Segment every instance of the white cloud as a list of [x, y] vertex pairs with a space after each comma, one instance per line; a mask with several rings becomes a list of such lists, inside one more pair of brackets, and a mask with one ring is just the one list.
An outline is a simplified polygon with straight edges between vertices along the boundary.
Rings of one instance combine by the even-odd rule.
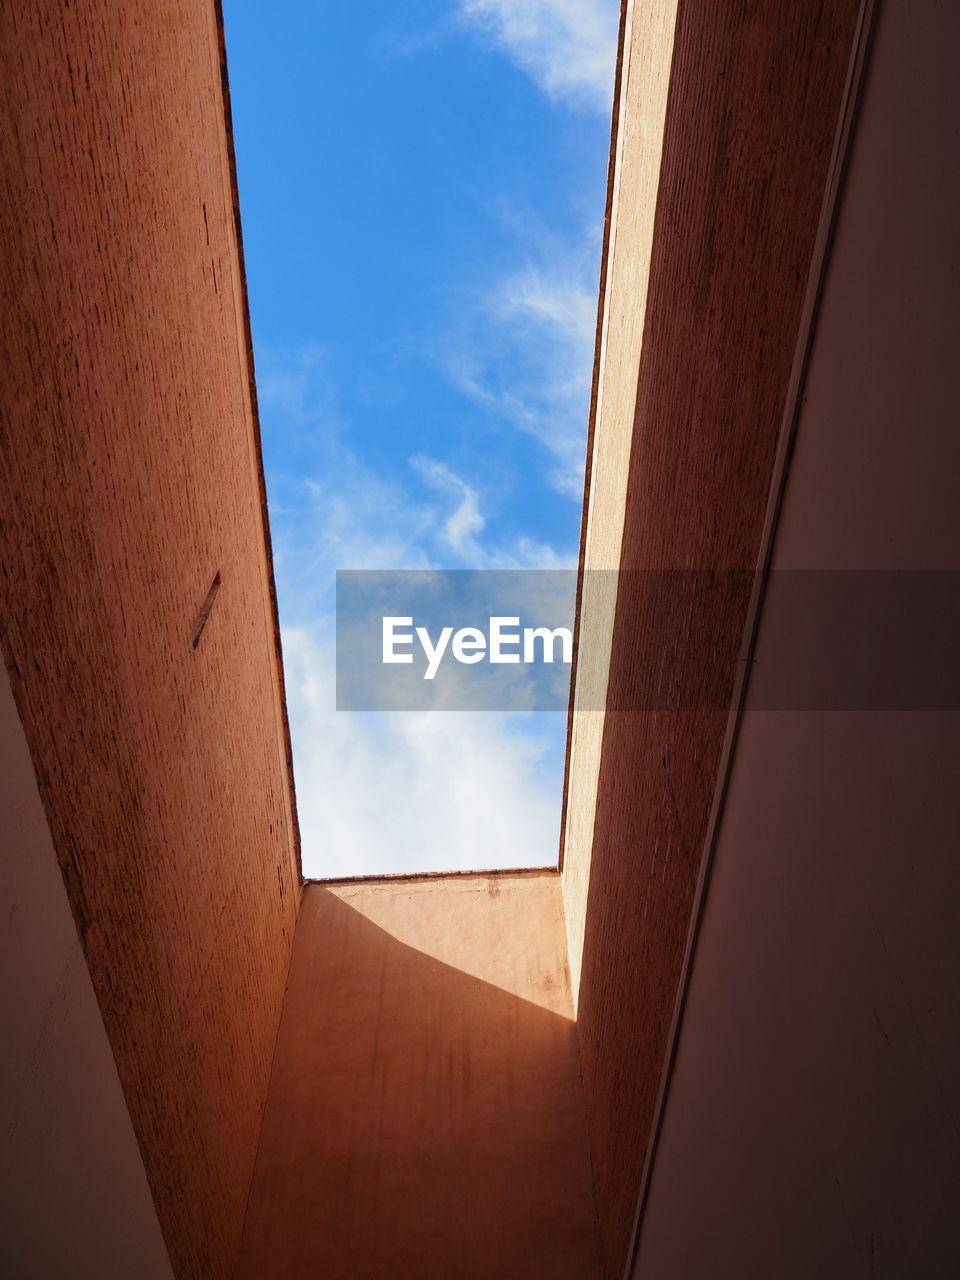
[[[268, 353], [262, 360], [266, 373], [258, 379], [258, 392], [265, 424], [272, 434], [293, 436], [310, 444], [298, 452], [295, 443], [288, 441], [296, 466], [270, 468], [270, 513], [278, 575], [297, 583], [296, 600], [308, 612], [320, 606], [320, 587], [327, 594], [336, 569], [417, 569], [442, 566], [478, 569], [515, 569], [566, 568], [576, 566], [576, 544], [562, 551], [525, 534], [503, 542], [488, 535], [483, 490], [474, 480], [461, 476], [448, 463], [421, 453], [409, 459], [410, 472], [426, 483], [429, 494], [418, 493], [402, 476], [391, 479], [375, 471], [350, 449], [321, 351], [312, 347], [294, 354]], [[575, 486], [581, 486], [584, 419], [573, 427], [581, 438], [573, 465]], [[472, 394], [483, 397], [489, 394], [478, 387]]]
[[423, 455], [417, 455], [411, 459], [411, 464], [434, 489], [452, 497], [457, 505], [442, 524], [442, 540], [456, 555], [469, 557], [478, 545], [477, 538], [483, 532], [486, 522], [479, 509], [477, 492], [444, 464]]
[[613, 87], [619, 7], [615, 0], [459, 0], [459, 11], [466, 22], [484, 34], [512, 60], [548, 97], [605, 111], [610, 109]]
[[596, 323], [595, 236], [586, 236], [578, 252], [552, 245], [547, 237], [540, 238], [550, 254], [542, 263], [528, 262], [504, 276], [481, 297], [462, 309], [459, 333], [451, 333], [443, 358], [447, 374], [462, 393], [487, 407], [491, 413], [537, 440], [551, 460], [545, 477], [551, 488], [579, 502], [583, 493], [583, 474]]
[[438, 518], [439, 540], [442, 550], [449, 552], [466, 568], [490, 570], [575, 568], [576, 560], [573, 552], [562, 554], [549, 545], [523, 534], [505, 544], [492, 542], [481, 537], [487, 522], [480, 508], [478, 492], [447, 465], [424, 455], [417, 455], [410, 460], [413, 468], [440, 497], [445, 497], [452, 506]]
[[278, 425], [286, 429], [309, 427], [326, 434], [342, 425], [336, 406], [327, 367], [327, 352], [321, 344], [304, 344], [293, 353], [258, 348], [256, 354], [257, 366], [256, 370], [258, 399], [261, 405], [268, 405], [276, 412]]
[[429, 493], [417, 497], [401, 479], [386, 479], [349, 451], [321, 352], [312, 348], [292, 356], [264, 355], [260, 397], [266, 428], [309, 443], [309, 462], [285, 477], [274, 468], [271, 478], [271, 513], [282, 621], [285, 680], [293, 743], [304, 874], [315, 877], [550, 864], [558, 854], [563, 717], [528, 717], [486, 712], [352, 713], [335, 711], [334, 571], [338, 568], [430, 569], [452, 560], [471, 568], [555, 568], [575, 565], [575, 557], [523, 536], [501, 545], [487, 539], [481, 489], [440, 460], [420, 454], [411, 460], [410, 476], [426, 482]]
[[554, 455], [557, 463], [550, 477], [555, 488], [579, 501], [583, 491], [583, 469], [597, 311], [596, 290], [591, 279], [588, 285], [569, 263], [556, 270], [528, 267], [504, 280], [490, 302], [492, 314], [510, 340], [527, 353], [527, 367], [513, 396], [520, 423]]
[[[293, 465], [286, 476], [271, 469], [271, 508], [305, 874], [312, 877], [547, 864], [557, 858], [564, 717], [524, 717], [495, 713], [338, 713], [335, 709], [335, 632], [333, 578], [335, 568], [430, 569], [441, 564], [477, 568], [566, 568], [575, 564], [575, 548], [562, 552], [527, 535], [498, 540], [490, 531], [491, 496], [478, 476], [462, 475], [447, 461], [421, 454], [410, 460], [410, 476], [376, 472], [349, 448], [322, 347], [272, 356], [258, 349], [258, 385], [267, 428], [284, 438]], [[445, 342], [447, 372], [464, 393], [538, 442], [548, 459], [547, 480], [559, 492], [580, 501], [596, 307], [597, 228], [591, 229], [577, 248], [563, 247], [540, 227], [526, 228], [522, 243], [537, 249], [474, 302], [459, 341]], [[465, 27], [505, 55], [551, 100], [604, 114], [611, 105], [617, 32], [618, 0], [454, 0], [445, 21]], [[437, 44], [451, 29], [443, 22], [430, 36], [396, 51]]]
[[557, 759], [550, 760], [556, 734], [519, 717], [484, 712], [350, 713], [336, 711], [330, 622], [283, 632], [285, 674], [294, 748], [304, 873], [313, 877], [543, 865], [555, 862], [558, 847], [561, 776]]

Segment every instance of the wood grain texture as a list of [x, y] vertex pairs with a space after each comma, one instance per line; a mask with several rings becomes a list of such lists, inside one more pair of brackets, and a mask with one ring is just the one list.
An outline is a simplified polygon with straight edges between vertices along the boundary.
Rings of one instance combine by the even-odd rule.
[[[851, 0], [722, 0], [712, 6], [685, 0], [678, 7], [649, 273], [622, 541], [621, 566], [591, 851], [566, 847], [564, 870], [568, 911], [585, 911], [578, 1020], [597, 1200], [601, 1273], [614, 1279], [623, 1273], [662, 1068], [743, 629], [798, 326], [858, 6]], [[644, 575], [647, 570], [749, 571], [717, 579], [706, 600], [675, 589], [658, 598]], [[573, 863], [584, 855], [591, 858], [586, 904]], [[694, 595], [706, 579], [689, 579]]]
[[[248, 350], [216, 12], [211, 4], [67, 3], [0, 4], [2, 339], [0, 462], [0, 618], [5, 656], [58, 855], [174, 1267], [179, 1276], [227, 1276], [237, 1254], [299, 899], [299, 884]], [[216, 572], [222, 581], [195, 651], [189, 645], [197, 616]]]

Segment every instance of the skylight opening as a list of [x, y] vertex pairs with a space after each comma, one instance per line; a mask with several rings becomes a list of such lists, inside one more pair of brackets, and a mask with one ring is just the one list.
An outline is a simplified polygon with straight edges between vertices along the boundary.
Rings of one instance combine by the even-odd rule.
[[[418, 0], [406, 6], [292, 6], [282, 23], [252, 0], [225, 0], [224, 13], [250, 308], [305, 877], [318, 879], [557, 865], [570, 665], [541, 666], [531, 693], [523, 631], [572, 629], [619, 7], [615, 1]], [[398, 654], [430, 660], [417, 629], [444, 648], [429, 679], [412, 663], [382, 664], [381, 636], [360, 626], [377, 602], [373, 586], [397, 605]], [[494, 618], [516, 619], [521, 639], [498, 666], [490, 630]]]

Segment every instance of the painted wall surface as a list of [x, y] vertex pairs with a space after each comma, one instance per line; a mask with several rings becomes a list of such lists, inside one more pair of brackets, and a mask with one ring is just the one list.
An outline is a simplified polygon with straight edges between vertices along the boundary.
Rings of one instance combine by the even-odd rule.
[[169, 1280], [172, 1274], [136, 1141], [58, 867], [22, 729], [5, 672], [0, 672], [0, 813], [2, 817], [2, 855], [0, 859], [0, 1018], [4, 1044], [0, 1057], [0, 1274], [20, 1280], [46, 1280], [59, 1276], [85, 1280], [133, 1276], [148, 1280]]
[[[880, 633], [822, 616], [815, 651], [802, 652], [778, 624], [789, 579], [775, 579], [764, 605], [753, 677], [736, 751], [634, 1274], [641, 1280], [864, 1278], [947, 1280], [960, 1274], [957, 1193], [960, 1183], [960, 936], [955, 919], [960, 890], [960, 712], [903, 709], [915, 672], [900, 670], [886, 708], [771, 711], [757, 706], [760, 677], [791, 662], [830, 672], [853, 640], [864, 662], [876, 649]], [[960, 570], [960, 514], [955, 493], [960, 461], [956, 384], [960, 328], [960, 149], [959, 10], [947, 0], [885, 0], [881, 7], [775, 548], [775, 570]], [[943, 651], [956, 662], [956, 631]]]
[[466, 1280], [563, 1280], [596, 1276], [589, 1167], [558, 876], [554, 872], [460, 876], [334, 886], [310, 883], [305, 889], [245, 1232], [242, 1277], [303, 1280], [390, 1276], [393, 1280], [456, 1277]]
[[[175, 1270], [179, 1276], [225, 1277], [236, 1260], [289, 958], [299, 894], [258, 464], [216, 15], [213, 3], [0, 3], [0, 260], [0, 638], [51, 833]], [[197, 648], [190, 647], [195, 620], [216, 573], [222, 583]]]
[[618, 99], [614, 119], [615, 138], [602, 272], [600, 329], [591, 426], [588, 491], [583, 530], [581, 589], [577, 621], [578, 658], [570, 728], [563, 834], [563, 886], [574, 1006], [578, 1001], [595, 810], [609, 667], [617, 598], [617, 571], [621, 556], [625, 503], [643, 335], [677, 7], [676, 0], [627, 1], [624, 8]]
[[[633, 306], [643, 313], [616, 604], [595, 808], [590, 805], [592, 752], [572, 752], [563, 879], [570, 945], [583, 940], [577, 1018], [596, 1190], [601, 1274], [619, 1279], [623, 1273], [681, 968], [687, 929], [724, 735], [791, 365], [858, 8], [854, 0], [776, 0], [750, 5], [678, 4], [663, 128], [643, 128], [632, 164], [651, 146], [659, 156], [650, 261]], [[634, 8], [631, 56], [642, 79], [650, 47], [672, 48], [660, 5]], [[590, 508], [603, 503], [604, 472], [598, 467], [591, 481]], [[677, 572], [660, 597], [649, 590], [653, 572]], [[590, 630], [582, 629], [580, 662], [589, 661]], [[649, 248], [637, 222], [635, 253]], [[607, 347], [630, 334], [615, 327]], [[624, 407], [610, 401], [598, 411], [621, 413]], [[615, 297], [616, 260], [606, 289]], [[592, 830], [583, 831], [583, 813], [592, 814]], [[635, 29], [650, 19], [646, 40]], [[629, 243], [617, 250], [629, 264]]]

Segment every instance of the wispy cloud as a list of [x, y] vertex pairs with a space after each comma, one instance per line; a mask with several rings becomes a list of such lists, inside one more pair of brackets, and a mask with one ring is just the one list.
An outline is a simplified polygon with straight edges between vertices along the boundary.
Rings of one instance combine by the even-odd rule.
[[424, 455], [416, 455], [411, 460], [411, 466], [448, 505], [438, 522], [439, 541], [443, 550], [451, 554], [460, 566], [475, 569], [554, 569], [575, 567], [575, 557], [572, 548], [564, 553], [528, 535], [520, 535], [505, 543], [483, 537], [487, 522], [481, 510], [479, 493], [447, 465]]
[[574, 563], [572, 550], [566, 554], [526, 536], [499, 543], [488, 535], [481, 485], [463, 477], [445, 461], [422, 454], [410, 459], [408, 479], [384, 477], [351, 452], [322, 351], [309, 347], [302, 352], [264, 355], [259, 398], [269, 431], [292, 434], [302, 442], [301, 467], [294, 473], [271, 472], [271, 503], [288, 703], [293, 741], [305, 875], [316, 877], [551, 863], [557, 853], [562, 747], [555, 720], [485, 712], [349, 713], [336, 712], [334, 578], [336, 568], [429, 569], [451, 564], [474, 568], [568, 567]]
[[305, 875], [332, 876], [549, 864], [557, 855], [561, 761], [556, 749], [556, 735], [541, 718], [482, 712], [336, 713], [331, 628], [317, 624], [283, 632], [285, 675], [291, 719]]
[[619, 7], [615, 0], [458, 0], [463, 21], [505, 53], [548, 97], [606, 112], [611, 107]]
[[486, 522], [479, 509], [477, 492], [445, 464], [423, 455], [416, 455], [411, 460], [411, 464], [434, 489], [452, 498], [455, 504], [453, 510], [442, 523], [442, 540], [458, 557], [469, 556], [479, 545], [478, 539], [483, 532]]
[[[561, 504], [543, 497], [546, 486], [580, 501], [595, 316], [599, 229], [587, 226], [578, 244], [562, 242], [541, 224], [519, 226], [510, 216], [495, 253], [479, 263], [464, 253], [425, 284], [437, 297], [446, 287], [460, 292], [454, 316], [430, 315], [431, 332], [387, 335], [392, 342], [411, 340], [417, 360], [428, 361], [468, 398], [440, 397], [464, 420], [439, 427], [430, 414], [421, 433], [387, 413], [358, 433], [341, 406], [329, 353], [317, 344], [282, 353], [257, 348], [258, 383], [264, 423], [273, 535], [306, 874], [314, 876], [542, 864], [556, 857], [563, 746], [562, 717], [513, 717], [497, 713], [430, 712], [387, 715], [335, 712], [334, 571], [338, 568], [560, 568], [576, 563], [576, 518], [570, 520], [570, 546], [553, 546], [537, 537], [543, 526], [517, 532], [516, 521], [554, 520]], [[534, 112], [572, 172], [588, 135], [596, 131], [601, 151], [614, 78], [618, 0], [432, 0], [388, 13], [374, 51], [383, 59], [429, 58], [454, 40], [470, 66], [485, 49], [490, 82], [503, 88], [516, 67], [558, 110]], [[511, 185], [496, 165], [476, 175], [479, 200], [537, 199], [566, 234], [587, 205], [594, 179], [564, 173], [562, 188], [548, 179]], [[360, 382], [371, 370], [353, 357], [337, 373]], [[493, 456], [507, 426], [528, 438], [510, 438], [502, 460]], [[363, 453], [362, 440], [375, 440], [382, 453]], [[352, 403], [374, 405], [370, 387]], [[407, 226], [401, 200], [396, 226]]]
[[579, 502], [582, 497], [586, 431], [596, 323], [596, 234], [591, 230], [575, 248], [556, 246], [546, 235], [530, 241], [546, 247], [540, 261], [526, 261], [508, 273], [463, 309], [457, 334], [450, 337], [442, 358], [448, 375], [461, 392], [487, 408], [490, 413], [536, 439], [551, 460], [545, 476], [551, 488]]

